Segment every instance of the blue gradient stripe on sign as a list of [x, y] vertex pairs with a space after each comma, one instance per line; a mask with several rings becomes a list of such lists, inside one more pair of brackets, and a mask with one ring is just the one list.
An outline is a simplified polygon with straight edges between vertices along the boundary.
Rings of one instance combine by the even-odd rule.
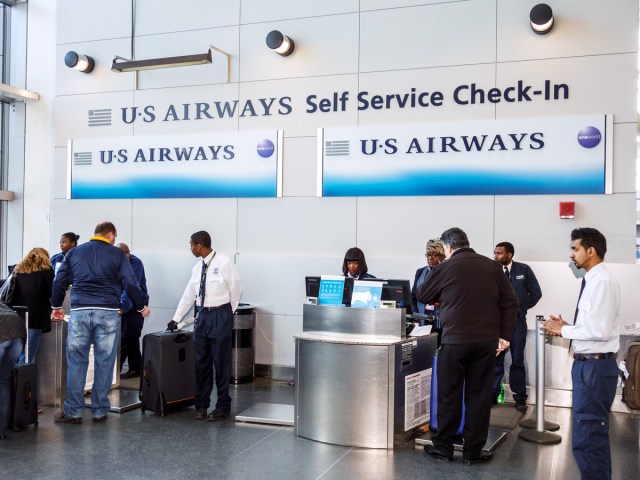
[[569, 172], [563, 174], [543, 172], [529, 172], [519, 175], [480, 171], [468, 171], [464, 173], [458, 171], [416, 172], [400, 176], [388, 176], [384, 178], [358, 178], [327, 175], [323, 180], [323, 196], [407, 196], [430, 195], [501, 195], [524, 194], [603, 194], [605, 187], [603, 171], [601, 168], [593, 171]]

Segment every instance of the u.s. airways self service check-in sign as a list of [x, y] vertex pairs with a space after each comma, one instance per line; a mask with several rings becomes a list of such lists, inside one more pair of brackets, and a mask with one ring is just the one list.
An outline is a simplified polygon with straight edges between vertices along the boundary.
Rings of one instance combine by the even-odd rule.
[[237, 133], [86, 139], [69, 140], [69, 184], [68, 198], [77, 199], [250, 197], [272, 197], [281, 196], [281, 153], [282, 131], [256, 131]]
[[608, 194], [610, 178], [606, 174], [612, 151], [606, 140], [607, 115], [586, 116], [514, 119], [490, 121], [393, 125], [319, 129], [319, 146], [322, 159], [319, 175], [318, 196], [375, 196], [525, 194]]

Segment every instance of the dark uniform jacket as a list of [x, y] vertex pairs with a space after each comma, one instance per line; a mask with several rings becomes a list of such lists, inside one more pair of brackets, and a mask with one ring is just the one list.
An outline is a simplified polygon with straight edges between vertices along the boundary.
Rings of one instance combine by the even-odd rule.
[[442, 336], [442, 344], [465, 344], [495, 341], [497, 346], [499, 337], [511, 342], [515, 324], [518, 306], [518, 299], [506, 276], [500, 263], [478, 254], [473, 249], [466, 247], [454, 251], [449, 259], [434, 267], [419, 290], [417, 296], [418, 301], [427, 304], [439, 303], [443, 331]]
[[542, 297], [542, 292], [534, 273], [528, 265], [518, 262], [512, 261], [510, 273], [510, 280], [519, 301], [518, 316], [518, 320], [526, 321], [526, 316], [527, 310], [535, 306]]

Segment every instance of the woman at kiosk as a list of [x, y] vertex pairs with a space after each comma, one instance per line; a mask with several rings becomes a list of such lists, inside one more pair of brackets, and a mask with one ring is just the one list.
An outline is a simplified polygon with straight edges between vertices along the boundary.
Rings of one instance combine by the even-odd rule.
[[424, 283], [427, 276], [431, 270], [445, 259], [444, 251], [442, 243], [439, 238], [429, 239], [426, 245], [426, 251], [425, 255], [427, 262], [426, 266], [418, 269], [416, 272], [413, 287], [411, 292], [413, 313], [425, 314], [425, 304], [417, 301], [416, 297], [416, 293], [420, 286]]
[[368, 272], [368, 269], [363, 251], [356, 247], [354, 247], [347, 250], [344, 257], [342, 271], [344, 276], [353, 278], [357, 280], [360, 279], [377, 278]]

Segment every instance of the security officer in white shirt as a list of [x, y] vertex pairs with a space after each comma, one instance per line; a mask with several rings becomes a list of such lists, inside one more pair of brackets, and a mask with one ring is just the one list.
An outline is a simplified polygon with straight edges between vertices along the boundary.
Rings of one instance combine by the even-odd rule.
[[[172, 330], [195, 303], [197, 312], [194, 330], [194, 338], [196, 381], [196, 411], [194, 418], [201, 420], [208, 418], [211, 422], [229, 418], [231, 403], [229, 389], [231, 373], [232, 351], [233, 313], [237, 308], [242, 291], [242, 283], [235, 265], [229, 257], [211, 249], [211, 236], [205, 231], [198, 231], [191, 236], [190, 247], [194, 256], [202, 258], [192, 269], [192, 274], [172, 320], [168, 325]], [[214, 410], [207, 415], [213, 384], [213, 372], [214, 368], [217, 391], [217, 402]]]
[[586, 270], [579, 297], [573, 325], [568, 324], [560, 316], [552, 316], [542, 323], [548, 333], [571, 339], [575, 350], [572, 377], [573, 390], [572, 399], [573, 418], [572, 431], [572, 450], [583, 479], [611, 479], [611, 460], [609, 436], [609, 414], [616, 392], [618, 370], [616, 358], [619, 347], [619, 323], [620, 287], [603, 262], [607, 247], [605, 238], [598, 230], [591, 228], [579, 228], [572, 231], [571, 259], [577, 267]]

